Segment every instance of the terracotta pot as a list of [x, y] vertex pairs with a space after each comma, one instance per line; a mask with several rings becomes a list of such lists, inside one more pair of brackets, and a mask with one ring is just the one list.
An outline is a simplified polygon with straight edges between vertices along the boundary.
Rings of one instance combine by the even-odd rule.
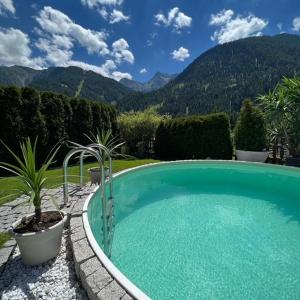
[[236, 155], [238, 160], [240, 161], [257, 162], [265, 162], [267, 159], [269, 155], [269, 152], [260, 152], [252, 151], [236, 150]]
[[[37, 265], [47, 261], [55, 257], [59, 253], [61, 246], [63, 227], [68, 216], [64, 215], [63, 219], [56, 224], [48, 228], [48, 229], [37, 232], [21, 233], [15, 233], [14, 230], [21, 222], [21, 219], [12, 224], [11, 233], [15, 239], [20, 249], [21, 255], [23, 262], [27, 265]], [[29, 217], [35, 215], [33, 214], [26, 216]]]

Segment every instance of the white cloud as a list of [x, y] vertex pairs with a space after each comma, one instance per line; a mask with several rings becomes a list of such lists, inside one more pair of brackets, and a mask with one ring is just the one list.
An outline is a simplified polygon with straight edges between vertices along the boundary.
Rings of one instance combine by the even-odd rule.
[[74, 22], [66, 15], [60, 11], [52, 8], [53, 7], [45, 6], [36, 19], [39, 24], [44, 31], [49, 34], [57, 34], [67, 36], [75, 40], [82, 46], [87, 49], [89, 54], [96, 53], [100, 53], [101, 55], [105, 55], [109, 53], [108, 46], [105, 41], [106, 35], [103, 31], [95, 31], [88, 29], [82, 27]]
[[113, 12], [110, 15], [110, 24], [118, 23], [123, 21], [127, 21], [131, 18], [128, 16], [124, 15], [122, 11], [114, 9], [113, 8]]
[[119, 71], [114, 71], [112, 74], [112, 78], [113, 78], [118, 81], [124, 78], [131, 80], [132, 78], [131, 74], [127, 73], [123, 73]]
[[10, 13], [14, 15], [16, 11], [12, 0], [0, 0], [0, 15], [5, 15], [6, 13]]
[[120, 62], [125, 61], [132, 64], [134, 63], [134, 56], [132, 52], [128, 50], [129, 46], [126, 40], [122, 38], [113, 43], [112, 46], [113, 49], [112, 54], [115, 58], [117, 63], [122, 63]]
[[108, 11], [106, 7], [107, 6], [117, 6], [122, 4], [124, 0], [81, 0], [82, 4], [87, 6], [92, 9], [96, 8], [99, 14], [101, 15], [103, 19], [107, 20], [111, 24], [119, 23], [120, 22], [129, 21], [130, 17], [126, 15], [120, 10], [115, 9]]
[[101, 66], [97, 66], [86, 63], [81, 61], [72, 60], [65, 62], [64, 66], [76, 66], [81, 68], [85, 70], [92, 71], [102, 75], [103, 76], [112, 78], [112, 76], [111, 74], [117, 67], [113, 61], [112, 60], [108, 60], [103, 64]]
[[177, 60], [178, 61], [183, 61], [189, 57], [190, 57], [189, 50], [183, 47], [181, 47], [177, 50], [174, 50], [171, 54], [173, 59]]
[[282, 23], [278, 23], [277, 26], [277, 27], [281, 32], [283, 27]]
[[234, 18], [234, 12], [231, 10], [223, 10], [216, 14], [212, 14], [209, 24], [221, 27], [217, 30], [216, 30], [211, 38], [214, 41], [216, 41], [220, 44], [252, 36], [257, 36], [262, 35], [262, 31], [268, 24], [268, 22], [251, 14], [245, 17], [238, 15]]
[[71, 60], [73, 53], [70, 49], [71, 49], [73, 45], [71, 40], [67, 37], [63, 36], [57, 36], [57, 35], [52, 38], [54, 39], [39, 38], [37, 42], [35, 44], [37, 48], [46, 53], [46, 55], [45, 59], [51, 64], [57, 66], [64, 66], [68, 63], [67, 62]]
[[84, 5], [86, 5], [91, 8], [104, 5], [112, 5], [110, 6], [121, 5], [123, 2], [123, 0], [81, 0], [81, 3]]
[[225, 24], [231, 20], [234, 14], [235, 13], [231, 10], [223, 10], [218, 13], [214, 15], [213, 13], [211, 16], [211, 18], [209, 24], [212, 25], [221, 25]]
[[110, 24], [114, 24], [116, 23], [129, 21], [130, 17], [125, 15], [124, 14], [123, 12], [119, 10], [113, 9], [112, 12], [108, 12], [106, 8], [104, 7], [100, 8], [102, 9], [98, 9], [99, 14], [103, 17], [102, 18], [109, 22]]
[[166, 16], [162, 13], [159, 13], [154, 16], [156, 25], [163, 25], [167, 27], [172, 26], [174, 27], [175, 31], [180, 32], [180, 30], [184, 28], [185, 27], [190, 27], [192, 22], [192, 18], [182, 13], [178, 7], [174, 7], [174, 8], [170, 10]]
[[144, 74], [147, 73], [147, 69], [146, 68], [142, 68], [140, 71], [140, 74]]
[[34, 68], [39, 69], [43, 68], [44, 64], [43, 59], [39, 57], [35, 58], [32, 57], [32, 52], [29, 46], [30, 42], [29, 36], [18, 29], [11, 28], [5, 29], [0, 29], [0, 64], [8, 66], [16, 65], [20, 65]]
[[[111, 51], [105, 40], [107, 36], [104, 32], [91, 30], [83, 27], [75, 23], [66, 15], [61, 12], [50, 7], [44, 7], [36, 18], [41, 28], [35, 28], [34, 31], [39, 37], [34, 45], [37, 49], [46, 54], [42, 57], [32, 57], [32, 52], [30, 48], [30, 40], [28, 35], [17, 29], [12, 28], [6, 29], [0, 29], [0, 64], [9, 66], [14, 65], [21, 65], [39, 69], [51, 66], [75, 66], [98, 73], [104, 76], [119, 80], [122, 78], [133, 78], [129, 73], [123, 73], [118, 70], [118, 65], [124, 62], [134, 63], [134, 57], [131, 51], [129, 51], [129, 45], [125, 39], [120, 39], [114, 42]], [[94, 65], [73, 59], [74, 52], [74, 48], [76, 44], [85, 48], [89, 54], [97, 55], [106, 61], [101, 65]]]
[[175, 23], [174, 24], [175, 28], [179, 30], [184, 27], [189, 27], [191, 26], [192, 18], [188, 16], [181, 12], [180, 11], [175, 19]]
[[98, 9], [99, 14], [101, 15], [103, 19], [108, 20], [109, 18], [109, 14], [106, 8], [104, 7], [100, 9]]
[[294, 17], [293, 24], [293, 30], [296, 31], [300, 31], [300, 17], [296, 17], [295, 19]]

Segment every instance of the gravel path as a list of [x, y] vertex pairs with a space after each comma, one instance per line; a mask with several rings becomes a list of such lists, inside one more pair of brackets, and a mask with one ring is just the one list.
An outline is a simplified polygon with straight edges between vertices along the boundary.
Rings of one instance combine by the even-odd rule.
[[[0, 299], [4, 300], [31, 299], [56, 299], [60, 300], [69, 299], [88, 299], [86, 293], [78, 282], [75, 271], [71, 247], [69, 240], [69, 235], [68, 228], [65, 228], [62, 240], [62, 245], [60, 253], [57, 257], [41, 265], [32, 267], [23, 265], [20, 255], [18, 247], [14, 247], [15, 243], [13, 239], [8, 242], [9, 247], [0, 249], [0, 263], [2, 258], [6, 260], [2, 254], [14, 248], [14, 249], [8, 261], [0, 266]], [[18, 206], [14, 208], [14, 205], [25, 198], [21, 197], [16, 200], [3, 206], [0, 206], [0, 231], [6, 231], [13, 222], [29, 212], [27, 207]], [[59, 204], [62, 204], [62, 188], [48, 191], [51, 195], [56, 196], [60, 199]], [[86, 193], [92, 188], [85, 186], [83, 190], [73, 192], [72, 202], [76, 200], [76, 195], [81, 195]], [[45, 210], [54, 208], [51, 201], [46, 201], [43, 206]], [[69, 209], [63, 209], [65, 212]]]
[[62, 244], [61, 253], [54, 259], [41, 265], [33, 267], [26, 266], [22, 263], [18, 248], [16, 247], [14, 252], [1, 275], [0, 280], [0, 291], [1, 299], [5, 300], [16, 299], [71, 299], [88, 299], [84, 291], [79, 284], [76, 277], [74, 264], [71, 250], [68, 239], [68, 229], [65, 229]]

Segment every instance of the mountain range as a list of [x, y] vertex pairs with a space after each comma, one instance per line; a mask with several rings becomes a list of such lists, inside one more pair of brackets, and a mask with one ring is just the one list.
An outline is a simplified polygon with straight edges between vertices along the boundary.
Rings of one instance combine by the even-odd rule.
[[115, 80], [100, 75], [91, 71], [86, 71], [77, 67], [53, 67], [41, 70], [35, 70], [30, 68], [18, 66], [6, 67], [1, 65], [0, 70], [0, 84], [22, 86], [29, 86], [44, 91], [48, 91], [65, 94], [69, 96], [75, 96], [111, 103], [116, 103], [126, 95], [132, 91]]
[[160, 105], [160, 113], [168, 113], [172, 115], [194, 114], [221, 111], [232, 113], [239, 111], [243, 100], [248, 97], [254, 99], [259, 95], [267, 92], [274, 87], [284, 76], [291, 77], [300, 75], [300, 35], [281, 34], [272, 37], [268, 36], [252, 37], [216, 46], [201, 55], [173, 80], [159, 90], [147, 94], [139, 93], [125, 95], [118, 105], [120, 111], [135, 110], [142, 110], [151, 105]]
[[291, 77], [300, 75], [300, 35], [281, 34], [272, 37], [268, 36], [252, 37], [223, 44], [210, 49], [202, 54], [178, 75], [169, 75], [158, 73], [147, 83], [141, 83], [131, 80], [122, 80], [118, 82], [90, 71], [85, 71], [76, 67], [54, 67], [44, 70], [34, 70], [29, 68], [16, 66], [10, 67], [0, 67], [0, 84], [7, 84], [21, 86], [31, 86], [38, 89], [62, 93], [72, 96], [78, 96], [106, 102], [116, 104], [120, 111], [142, 110], [152, 105], [158, 105], [161, 113], [168, 113], [172, 115], [194, 114], [221, 111], [232, 113], [239, 111], [242, 101], [246, 98], [255, 98], [260, 94], [266, 93], [276, 85], [284, 76]]
[[161, 88], [166, 85], [169, 81], [173, 80], [177, 75], [178, 74], [171, 74], [173, 75], [157, 72], [149, 81], [145, 83], [137, 82], [138, 81], [131, 80], [124, 78], [119, 81], [121, 83], [125, 86], [133, 91], [140, 92], [148, 92], [160, 89]]

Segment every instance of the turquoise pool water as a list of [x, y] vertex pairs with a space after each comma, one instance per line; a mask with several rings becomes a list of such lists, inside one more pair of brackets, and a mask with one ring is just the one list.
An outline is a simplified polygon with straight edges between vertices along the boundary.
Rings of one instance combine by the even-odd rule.
[[[114, 187], [116, 224], [111, 259], [121, 272], [152, 299], [300, 299], [300, 170], [252, 164], [213, 162], [200, 163], [164, 164], [141, 169], [121, 175], [114, 180]], [[100, 218], [101, 208], [98, 198], [94, 198], [90, 203], [88, 211], [89, 219], [95, 239], [101, 244]]]

